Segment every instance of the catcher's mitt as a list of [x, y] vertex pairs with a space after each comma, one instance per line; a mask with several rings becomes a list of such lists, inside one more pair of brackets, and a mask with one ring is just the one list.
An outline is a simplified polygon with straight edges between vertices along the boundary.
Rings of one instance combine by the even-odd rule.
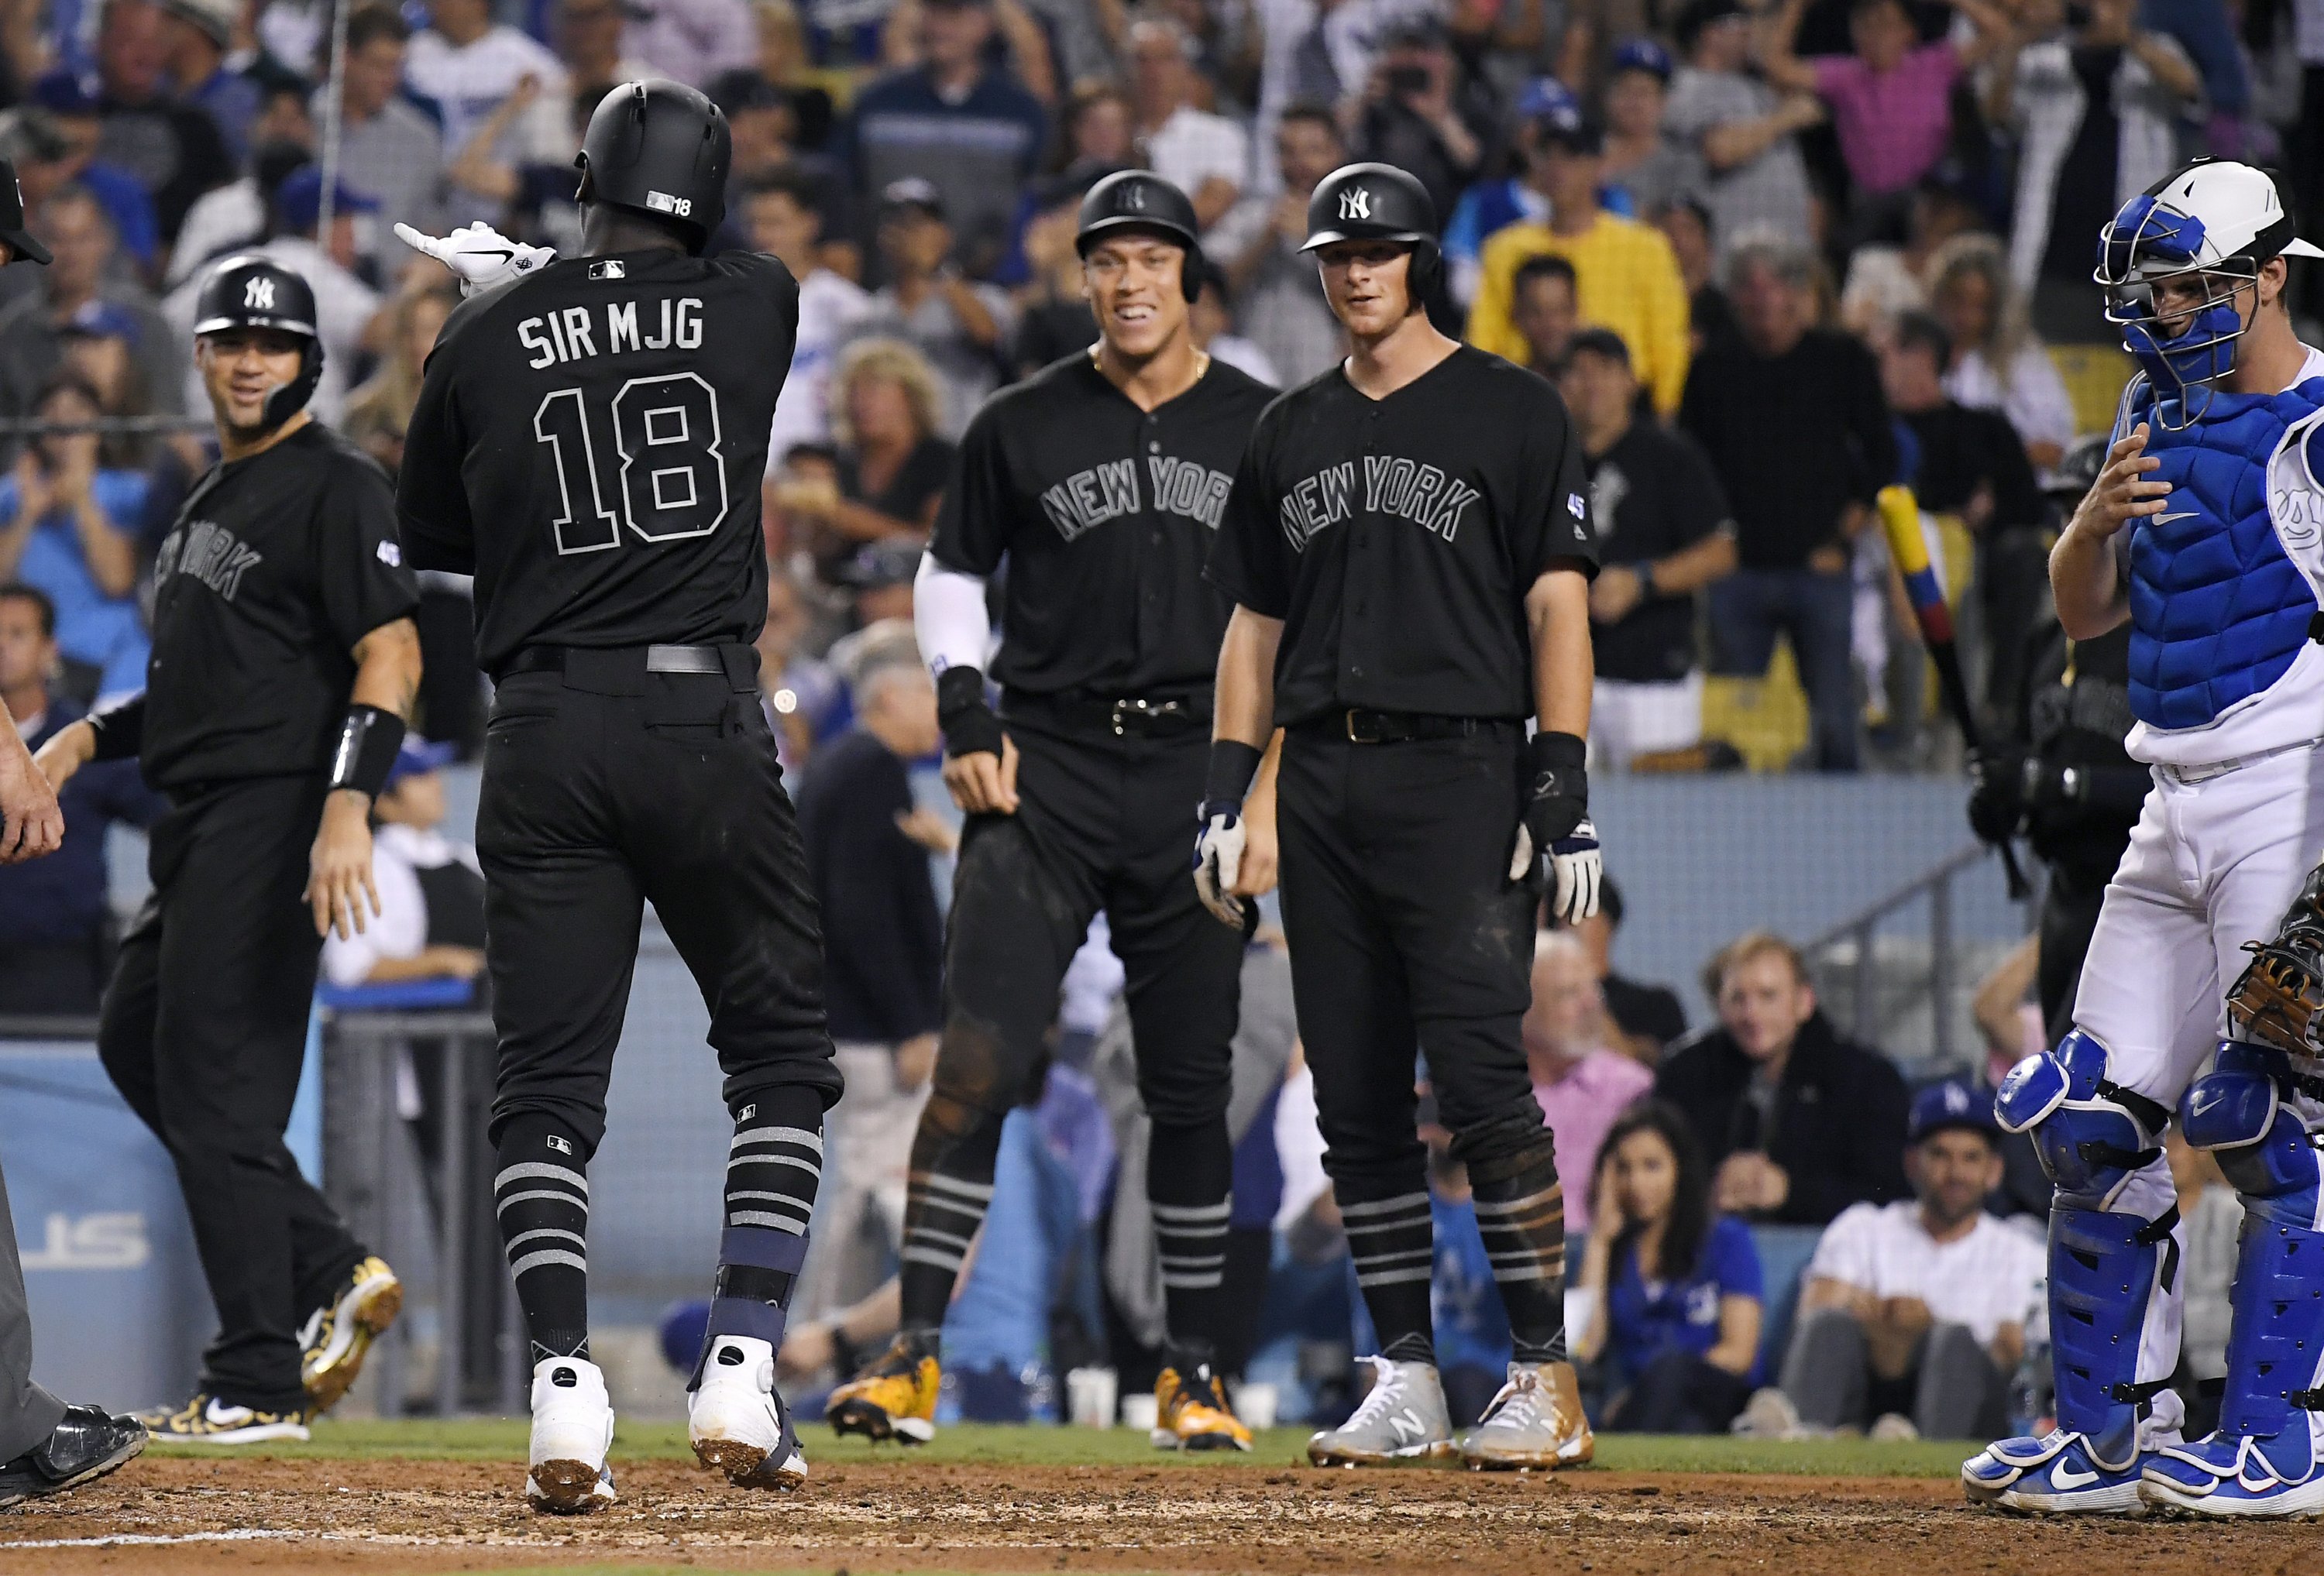
[[2304, 1057], [2324, 1056], [2324, 867], [2311, 873], [2271, 942], [2247, 942], [2243, 948], [2255, 955], [2227, 992], [2226, 1004], [2232, 1024], [2246, 1037]]

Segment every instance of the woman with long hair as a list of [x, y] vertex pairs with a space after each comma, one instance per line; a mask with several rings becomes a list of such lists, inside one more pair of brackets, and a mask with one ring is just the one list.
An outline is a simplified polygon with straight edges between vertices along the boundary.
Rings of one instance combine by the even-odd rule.
[[424, 364], [444, 323], [459, 300], [457, 291], [448, 284], [410, 287], [391, 305], [392, 330], [387, 352], [372, 377], [350, 394], [342, 425], [342, 432], [394, 475], [401, 465], [405, 433], [418, 399]]
[[1722, 1433], [1749, 1398], [1757, 1363], [1763, 1310], [1761, 1270], [1748, 1230], [1740, 1221], [1712, 1212], [1710, 1170], [1683, 1112], [1651, 1099], [1635, 1105], [1615, 1123], [1600, 1151], [1591, 1229], [1584, 1251], [1580, 1289], [1595, 1296], [1573, 1343], [1577, 1359], [1608, 1360], [1614, 1396], [1600, 1426], [1609, 1431], [1667, 1433]]
[[2011, 282], [2003, 242], [1988, 234], [1972, 233], [1956, 236], [1935, 250], [1927, 265], [1930, 301], [1955, 346], [1955, 359], [1943, 382], [1947, 394], [1964, 406], [2003, 412], [2017, 433], [2037, 471], [2046, 473], [2056, 466], [2077, 435], [2073, 407], [2062, 378], [2031, 325], [2025, 300]]
[[936, 435], [942, 398], [933, 370], [920, 352], [900, 340], [877, 337], [857, 340], [843, 353], [832, 384], [833, 429], [839, 447], [833, 477], [807, 475], [777, 484], [778, 502], [787, 516], [807, 523], [819, 578], [831, 585], [861, 546], [901, 537], [924, 543], [933, 528], [949, 472], [954, 447]]

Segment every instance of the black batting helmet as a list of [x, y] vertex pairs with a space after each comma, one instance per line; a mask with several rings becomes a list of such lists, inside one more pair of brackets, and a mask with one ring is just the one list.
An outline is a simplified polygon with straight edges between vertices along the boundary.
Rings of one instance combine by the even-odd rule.
[[584, 173], [578, 196], [671, 222], [687, 234], [690, 252], [700, 254], [724, 218], [724, 197], [732, 155], [730, 131], [723, 113], [699, 90], [667, 79], [623, 82], [606, 94], [593, 113], [575, 163]]
[[1434, 204], [1423, 184], [1407, 171], [1382, 162], [1358, 162], [1341, 167], [1317, 183], [1307, 207], [1307, 236], [1301, 250], [1312, 250], [1341, 241], [1373, 238], [1411, 245], [1410, 293], [1415, 308], [1434, 289], [1443, 264]]
[[1200, 224], [1191, 201], [1177, 187], [1147, 171], [1124, 170], [1108, 176], [1093, 184], [1082, 200], [1075, 242], [1076, 250], [1083, 257], [1105, 234], [1120, 229], [1145, 229], [1166, 236], [1183, 247], [1182, 291], [1189, 305], [1200, 296], [1204, 262], [1199, 238]]
[[300, 336], [303, 340], [300, 372], [293, 380], [269, 396], [262, 419], [268, 431], [281, 425], [310, 401], [323, 371], [325, 354], [318, 332], [315, 297], [301, 275], [261, 255], [239, 253], [216, 263], [198, 292], [194, 331], [197, 337], [238, 328], [270, 329]]

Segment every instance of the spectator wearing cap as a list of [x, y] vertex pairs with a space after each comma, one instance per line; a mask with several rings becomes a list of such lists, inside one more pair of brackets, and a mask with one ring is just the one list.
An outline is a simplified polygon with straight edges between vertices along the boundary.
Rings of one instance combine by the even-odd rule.
[[1852, 189], [1849, 234], [1859, 242], [1897, 226], [1911, 190], [1942, 158], [1952, 132], [1950, 103], [1954, 85], [1999, 48], [2012, 25], [2006, 14], [1980, 0], [1946, 0], [1972, 30], [1969, 38], [1922, 43], [1905, 0], [1849, 0], [1849, 24], [1852, 53], [1799, 58], [1793, 50], [1809, 0], [1784, 0], [1774, 16], [1761, 65], [1770, 83], [1781, 90], [1818, 95], [1828, 106]]
[[[318, 420], [336, 425], [343, 417], [349, 374], [364, 352], [385, 347], [392, 324], [383, 299], [351, 271], [357, 258], [356, 220], [376, 215], [377, 202], [342, 181], [335, 183], [333, 219], [327, 241], [318, 240], [322, 189], [320, 170], [309, 164], [286, 178], [276, 190], [269, 237], [242, 252], [265, 258], [303, 277], [314, 293], [318, 320], [316, 326], [326, 355], [323, 370], [310, 407]], [[179, 344], [190, 344], [198, 293], [208, 270], [199, 272], [167, 297], [162, 308]], [[189, 368], [181, 374], [189, 409], [198, 409], [203, 399], [198, 373]]]
[[1740, 0], [1690, 0], [1676, 20], [1675, 40], [1685, 64], [1674, 76], [1663, 121], [1665, 136], [1700, 159], [1703, 172], [1701, 198], [1710, 215], [1713, 251], [1722, 257], [1748, 233], [1760, 231], [1803, 241], [1812, 232], [1811, 190], [1796, 134], [1824, 120], [1824, 106], [1812, 92], [1783, 95], [1747, 69], [1751, 51], [1751, 23]]
[[900, 340], [915, 348], [936, 374], [944, 395], [936, 414], [936, 431], [947, 438], [957, 436], [982, 400], [999, 384], [1000, 355], [1015, 329], [1014, 306], [999, 287], [969, 279], [952, 259], [954, 236], [944, 198], [930, 181], [905, 177], [881, 191], [877, 232], [877, 253], [886, 281], [873, 295], [871, 312], [858, 329], [861, 334]]
[[352, 935], [326, 936], [321, 971], [331, 984], [341, 988], [440, 979], [475, 981], [484, 969], [484, 888], [475, 849], [442, 834], [447, 800], [441, 770], [456, 757], [454, 745], [407, 736], [372, 807], [376, 911]]
[[400, 13], [384, 4], [367, 4], [349, 14], [338, 171], [351, 188], [373, 194], [379, 207], [363, 249], [385, 276], [396, 272], [402, 253], [393, 230], [400, 222], [433, 235], [445, 230], [444, 145], [438, 125], [403, 97], [401, 91], [410, 33]]
[[1623, 923], [1625, 908], [1620, 888], [1609, 873], [1601, 876], [1599, 912], [1570, 928], [1590, 960], [1607, 1011], [1607, 1043], [1651, 1070], [1660, 1064], [1666, 1047], [1687, 1033], [1684, 1009], [1677, 995], [1666, 987], [1629, 978], [1615, 970], [1611, 957], [1612, 940]]
[[136, 324], [135, 354], [143, 378], [163, 410], [181, 411], [186, 363], [180, 347], [189, 341], [177, 337], [142, 287], [111, 278], [117, 238], [102, 204], [85, 188], [67, 185], [50, 195], [32, 228], [55, 257], [51, 266], [35, 271], [39, 290], [0, 312], [0, 411], [22, 416], [63, 357], [63, 329], [81, 313], [101, 308], [115, 308]]
[[37, 215], [51, 194], [68, 185], [78, 185], [93, 193], [103, 206], [117, 236], [124, 275], [128, 263], [148, 271], [158, 263], [161, 243], [159, 224], [151, 195], [130, 171], [98, 156], [104, 124], [97, 99], [76, 77], [52, 70], [33, 82], [29, 103], [18, 109], [14, 159], [27, 210]]
[[1713, 1169], [1717, 1207], [1757, 1221], [1821, 1225], [1858, 1203], [1885, 1203], [1907, 1194], [1903, 1154], [1908, 1101], [1904, 1082], [1885, 1056], [1842, 1038], [1821, 1012], [1799, 951], [1768, 931], [1752, 931], [1721, 949], [1705, 970], [1704, 985], [1719, 1009], [1719, 1024], [1672, 1048], [1656, 1074], [1655, 1093], [1683, 1111]]
[[1701, 447], [1689, 437], [1637, 417], [1637, 385], [1623, 340], [1607, 329], [1592, 328], [1574, 337], [1559, 383], [1584, 450], [1600, 570], [1589, 590], [1595, 673], [1591, 733], [1591, 751], [1605, 765], [1620, 770], [1641, 754], [1688, 750], [1701, 743], [1702, 685], [1694, 635], [1697, 595], [1736, 567], [1735, 526], [1720, 485]]
[[1273, 134], [1280, 190], [1268, 203], [1247, 203], [1220, 228], [1226, 232], [1205, 249], [1222, 265], [1242, 309], [1248, 331], [1289, 388], [1332, 369], [1347, 353], [1345, 336], [1324, 299], [1314, 258], [1302, 251], [1306, 236], [1305, 207], [1317, 182], [1349, 159], [1337, 123], [1327, 106], [1300, 102], [1283, 109]]
[[250, 132], [260, 108], [260, 87], [253, 78], [227, 64], [245, 8], [240, 0], [161, 0], [160, 41], [166, 71], [174, 86], [177, 100], [207, 112], [225, 139], [228, 152], [237, 166], [246, 159], [251, 144]]
[[1636, 37], [1623, 41], [1614, 51], [1603, 96], [1606, 126], [1602, 178], [1608, 208], [1631, 218], [1648, 221], [1701, 182], [1700, 157], [1664, 135], [1663, 122], [1674, 66], [1667, 50], [1652, 38]]
[[[65, 818], [64, 843], [48, 858], [0, 868], [0, 1014], [93, 1015], [97, 1009], [110, 945], [106, 839], [113, 821], [148, 826], [166, 807], [165, 800], [144, 787], [134, 760], [97, 763], [75, 775], [59, 796]], [[29, 749], [35, 750], [87, 710], [87, 696], [71, 697], [53, 686], [60, 662], [55, 604], [43, 592], [0, 575], [0, 705]]]
[[[761, 51], [757, 25], [746, 0], [622, 0], [637, 21], [629, 37], [629, 46], [647, 67], [643, 76], [667, 78], [705, 89], [723, 73], [755, 67]], [[616, 76], [612, 81], [641, 79], [635, 77]], [[605, 0], [584, 0], [589, 4], [604, 4]]]
[[865, 337], [848, 346], [840, 359], [832, 387], [832, 423], [839, 447], [829, 481], [803, 478], [777, 491], [787, 515], [810, 523], [813, 539], [807, 543], [826, 584], [835, 584], [860, 545], [898, 538], [925, 543], [948, 481], [954, 449], [936, 429], [941, 390], [925, 358], [908, 344], [894, 339]]
[[1734, 338], [1708, 346], [1690, 374], [1679, 423], [1707, 452], [1736, 516], [1739, 567], [1708, 594], [1712, 671], [1736, 676], [1764, 676], [1779, 631], [1791, 643], [1812, 714], [1812, 762], [1821, 771], [1855, 771], [1859, 760], [1858, 713], [1850, 663], [1851, 545], [1869, 520], [1873, 497], [1897, 475], [1896, 445], [1873, 356], [1853, 337], [1814, 326], [1816, 262], [1799, 243], [1750, 240], [1730, 254], [1725, 272], [1738, 327]]
[[918, 180], [934, 190], [937, 211], [950, 216], [963, 246], [963, 262], [973, 272], [988, 272], [1005, 243], [1017, 190], [1036, 167], [1047, 135], [1047, 117], [1039, 101], [1007, 69], [987, 64], [986, 51], [994, 32], [990, 0], [921, 0], [917, 19], [922, 63], [876, 80], [858, 94], [835, 150], [852, 170], [857, 192], [879, 195], [901, 180]]
[[167, 78], [162, 12], [149, 0], [108, 0], [103, 10], [97, 40], [98, 112], [103, 121], [97, 157], [130, 173], [142, 184], [153, 202], [164, 243], [173, 242], [188, 209], [201, 193], [233, 180], [235, 164], [217, 123], [206, 110], [173, 98]]
[[1426, 188], [1438, 215], [1452, 214], [1463, 190], [1491, 167], [1502, 145], [1500, 103], [1488, 85], [1466, 73], [1452, 51], [1442, 24], [1430, 15], [1406, 21], [1393, 30], [1373, 63], [1363, 90], [1361, 111], [1352, 139], [1358, 158], [1389, 163], [1411, 172]]
[[1233, 121], [1199, 107], [1195, 98], [1201, 84], [1194, 67], [1195, 42], [1177, 18], [1159, 12], [1139, 17], [1129, 29], [1126, 41], [1135, 134], [1148, 168], [1187, 195], [1204, 230], [1216, 224], [1235, 205], [1248, 179], [1250, 161], [1248, 134]]
[[776, 404], [768, 450], [770, 475], [794, 446], [827, 443], [831, 439], [830, 382], [839, 348], [872, 311], [872, 298], [862, 287], [822, 264], [823, 217], [816, 205], [816, 185], [801, 171], [776, 171], [761, 175], [745, 190], [738, 208], [749, 247], [780, 259], [799, 283], [798, 326], [791, 365]]
[[1570, 105], [1537, 124], [1527, 180], [1550, 204], [1547, 220], [1510, 225], [1484, 243], [1477, 296], [1468, 319], [1467, 338], [1478, 347], [1518, 362], [1527, 358], [1527, 346], [1511, 315], [1512, 289], [1515, 272], [1526, 258], [1549, 253], [1565, 257], [1573, 266], [1581, 320], [1615, 332], [1628, 346], [1633, 367], [1658, 412], [1675, 412], [1685, 383], [1689, 355], [1687, 291], [1669, 244], [1658, 229], [1608, 212], [1599, 201], [1604, 151], [1601, 127]]
[[1512, 282], [1511, 319], [1526, 345], [1525, 364], [1535, 373], [1554, 381], [1561, 377], [1579, 328], [1578, 286], [1573, 264], [1562, 255], [1545, 253], [1525, 260], [1517, 268]]
[[916, 803], [908, 770], [941, 748], [935, 691], [907, 620], [867, 626], [834, 650], [853, 696], [856, 725], [817, 751], [798, 790], [800, 839], [823, 922], [825, 948], [825, 994], [836, 1059], [847, 1080], [846, 1093], [829, 1118], [833, 1167], [825, 1191], [829, 1221], [817, 1231], [810, 1275], [859, 1288], [878, 1279], [879, 1266], [841, 1263], [860, 1251], [865, 1226], [878, 1225], [890, 1245], [899, 1244], [910, 1147], [933, 1067], [941, 1013], [942, 927], [931, 871], [930, 846], [950, 841], [945, 824]]
[[[406, 83], [411, 92], [434, 104], [442, 127], [442, 145], [451, 158], [467, 153], [477, 134], [529, 78], [534, 94], [521, 113], [503, 120], [497, 146], [486, 152], [494, 161], [510, 168], [533, 162], [569, 162], [575, 141], [567, 111], [567, 79], [563, 65], [549, 49], [518, 29], [493, 22], [491, 0], [426, 0], [430, 26], [410, 38], [405, 64]], [[498, 220], [503, 203], [475, 192], [456, 192], [447, 198], [447, 221]]]
[[1635, 1060], [1609, 1047], [1605, 1004], [1588, 952], [1570, 932], [1544, 930], [1537, 934], [1530, 980], [1531, 1000], [1520, 1028], [1535, 1097], [1553, 1131], [1571, 1218], [1585, 1221], [1591, 1217], [1591, 1197], [1601, 1146], [1619, 1115], [1652, 1089], [1653, 1074]]
[[861, 629], [890, 620], [910, 621], [914, 611], [914, 584], [923, 555], [922, 543], [908, 538], [896, 537], [862, 546], [840, 572], [837, 584], [852, 594], [854, 622]]
[[1912, 1199], [1855, 1204], [1834, 1219], [1819, 1243], [1801, 1294], [1799, 1319], [1782, 1371], [1781, 1390], [1802, 1424], [1821, 1430], [1877, 1423], [1875, 1435], [1982, 1439], [2006, 1431], [2008, 1380], [2023, 1354], [2024, 1321], [2046, 1267], [2042, 1242], [1985, 1212], [1984, 1201], [2002, 1179], [2002, 1164], [1990, 1093], [1954, 1080], [1923, 1089], [1911, 1104], [1905, 1159]]
[[861, 255], [853, 239], [845, 172], [827, 156], [800, 151], [796, 139], [798, 121], [793, 96], [753, 70], [730, 72], [714, 81], [707, 94], [728, 120], [733, 150], [728, 183], [728, 244], [748, 244], [738, 226], [751, 189], [777, 175], [790, 177], [805, 193], [816, 216], [818, 234], [814, 244], [825, 265], [853, 278], [861, 272]]

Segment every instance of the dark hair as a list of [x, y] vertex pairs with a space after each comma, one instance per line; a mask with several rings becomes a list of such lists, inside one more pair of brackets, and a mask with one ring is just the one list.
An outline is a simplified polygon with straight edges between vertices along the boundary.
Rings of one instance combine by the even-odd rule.
[[99, 415], [105, 411], [105, 403], [99, 390], [83, 374], [70, 366], [60, 365], [50, 373], [40, 384], [31, 407], [35, 412], [59, 393], [71, 392], [86, 400]]
[[36, 609], [43, 639], [53, 639], [56, 631], [57, 612], [53, 599], [44, 590], [19, 580], [0, 584], [0, 601], [19, 600], [31, 603]]
[[1512, 281], [1512, 297], [1521, 296], [1526, 286], [1539, 279], [1561, 279], [1571, 290], [1578, 291], [1578, 277], [1573, 264], [1565, 257], [1551, 253], [1527, 258], [1517, 270]]
[[[1683, 1280], [1696, 1270], [1712, 1217], [1709, 1166], [1683, 1112], [1669, 1102], [1648, 1097], [1630, 1106], [1613, 1124], [1598, 1152], [1595, 1187], [1611, 1186], [1611, 1161], [1626, 1139], [1644, 1131], [1662, 1137], [1674, 1157], [1675, 1177], [1668, 1217], [1665, 1221], [1655, 1277], [1666, 1281]], [[1633, 1247], [1643, 1224], [1626, 1221], [1618, 1233], [1609, 1262], [1618, 1266], [1625, 1252]]]
[[751, 180], [745, 189], [745, 200], [760, 196], [779, 194], [788, 197], [801, 210], [815, 216], [820, 225], [822, 210], [818, 204], [820, 188], [811, 176], [798, 169], [787, 167], [768, 171]]
[[1305, 99], [1293, 102], [1278, 115], [1277, 127], [1296, 122], [1310, 122], [1323, 125], [1329, 130], [1335, 143], [1345, 145], [1345, 136], [1333, 109], [1327, 105], [1316, 100]]
[[1941, 375], [1951, 362], [1952, 346], [1950, 336], [1941, 323], [1931, 314], [1915, 310], [1901, 314], [1895, 324], [1894, 334], [1897, 348], [1924, 348], [1932, 356]]
[[346, 48], [352, 52], [383, 38], [401, 43], [409, 41], [411, 30], [393, 5], [367, 4], [351, 12], [348, 17]]

